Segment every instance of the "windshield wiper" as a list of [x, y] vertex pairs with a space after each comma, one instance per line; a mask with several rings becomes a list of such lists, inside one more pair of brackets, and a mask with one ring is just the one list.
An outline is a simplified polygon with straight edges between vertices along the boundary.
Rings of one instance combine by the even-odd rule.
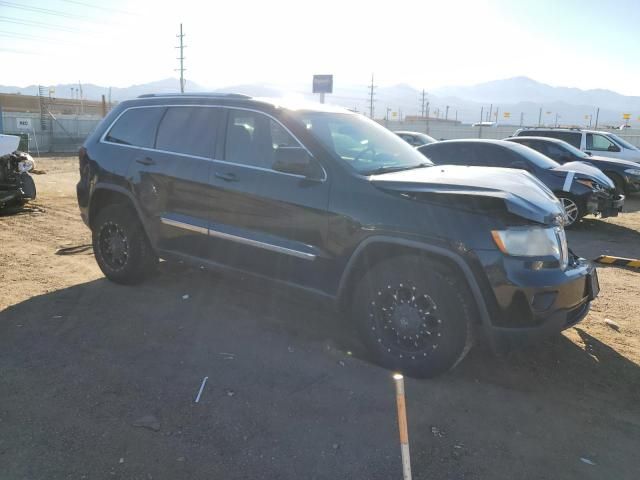
[[397, 165], [390, 165], [384, 166], [368, 171], [363, 174], [368, 175], [375, 175], [413, 169], [420, 168], [429, 167], [433, 165], [425, 162], [420, 164], [412, 165], [405, 165], [401, 166]]

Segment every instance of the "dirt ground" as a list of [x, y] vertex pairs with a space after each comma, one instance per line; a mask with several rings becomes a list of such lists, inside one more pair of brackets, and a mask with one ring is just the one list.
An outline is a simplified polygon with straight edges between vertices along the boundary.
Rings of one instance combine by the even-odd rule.
[[[36, 177], [39, 199], [22, 212], [0, 216], [0, 479], [177, 479], [318, 478], [381, 479], [402, 478], [391, 373], [368, 362], [352, 332], [332, 309], [250, 279], [232, 280], [219, 275], [162, 264], [160, 275], [138, 287], [121, 287], [103, 279], [90, 250], [71, 255], [55, 255], [57, 248], [89, 244], [89, 231], [80, 220], [75, 197], [77, 161], [71, 158], [40, 159], [38, 167], [47, 173]], [[415, 479], [637, 479], [640, 475], [640, 272], [607, 266], [599, 269], [601, 292], [586, 320], [560, 336], [499, 358], [478, 346], [455, 371], [435, 380], [406, 380], [413, 471]], [[569, 235], [571, 249], [588, 259], [603, 254], [640, 258], [640, 197], [628, 199], [626, 213], [614, 219], [587, 219]], [[199, 403], [193, 402], [205, 375], [208, 379]], [[606, 325], [605, 317], [618, 323], [619, 332]]]

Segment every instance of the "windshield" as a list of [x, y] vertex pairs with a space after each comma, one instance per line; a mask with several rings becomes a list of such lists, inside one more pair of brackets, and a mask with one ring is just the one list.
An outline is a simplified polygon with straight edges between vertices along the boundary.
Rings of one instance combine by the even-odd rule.
[[523, 156], [529, 161], [539, 167], [545, 169], [552, 169], [561, 165], [557, 162], [533, 149], [517, 143], [511, 142], [501, 142], [504, 143], [509, 143], [514, 151]]
[[437, 142], [434, 138], [428, 135], [421, 133], [417, 133], [413, 135], [415, 135], [417, 139], [422, 143], [420, 144], [429, 144]]
[[614, 134], [608, 134], [608, 136], [614, 140], [617, 143], [623, 147], [627, 149], [636, 150], [638, 150], [638, 148], [620, 137]]
[[571, 153], [571, 154], [580, 158], [588, 159], [590, 156], [584, 152], [570, 144], [566, 142], [562, 141], [555, 144], [562, 148]]
[[415, 149], [395, 134], [371, 120], [361, 115], [347, 113], [309, 112], [302, 112], [301, 118], [309, 132], [316, 138], [333, 154], [359, 173], [366, 175], [388, 171], [416, 168], [434, 165], [430, 161]]

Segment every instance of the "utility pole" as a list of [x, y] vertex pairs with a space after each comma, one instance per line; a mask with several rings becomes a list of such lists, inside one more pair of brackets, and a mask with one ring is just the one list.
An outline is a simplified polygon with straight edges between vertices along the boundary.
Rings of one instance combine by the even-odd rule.
[[430, 103], [428, 100], [426, 103], [425, 115], [426, 117], [426, 133], [429, 134], [429, 107]]
[[555, 126], [557, 129], [558, 125], [558, 119], [559, 115], [556, 111], [555, 118]]
[[524, 112], [521, 112], [520, 117], [520, 127], [524, 126], [523, 125]]
[[376, 86], [374, 84], [374, 75], [372, 72], [371, 83], [369, 87], [369, 110], [370, 118], [373, 119], [374, 117], [374, 102], [375, 90]]
[[595, 125], [594, 127], [596, 130], [598, 126], [599, 114], [600, 109], [598, 106], [596, 113]]
[[425, 116], [425, 110], [426, 94], [425, 89], [422, 90], [421, 101], [421, 115], [423, 119]]
[[541, 125], [542, 111], [542, 107], [541, 106], [539, 110], [538, 127], [542, 126]]
[[487, 121], [491, 121], [492, 120], [493, 110], [493, 106], [494, 105], [490, 104], [490, 109], [488, 115]]
[[79, 92], [80, 108], [81, 114], [84, 114], [83, 95], [82, 85], [81, 85], [80, 81], [78, 82], [79, 88]]
[[450, 106], [448, 105], [446, 105], [445, 116], [445, 121], [449, 120], [448, 119], [448, 114]]
[[495, 126], [497, 126], [499, 121], [499, 107], [496, 107], [495, 116]]
[[185, 59], [183, 51], [186, 46], [183, 43], [183, 39], [184, 37], [182, 23], [180, 23], [180, 33], [175, 37], [179, 38], [179, 46], [174, 48], [178, 48], [180, 52], [180, 56], [176, 58], [180, 61], [180, 68], [175, 70], [180, 72], [180, 93], [184, 93], [184, 88], [185, 84], [184, 75], [185, 68], [184, 67], [184, 59]]
[[458, 111], [456, 108], [455, 113], [455, 120], [457, 124], [458, 121]]

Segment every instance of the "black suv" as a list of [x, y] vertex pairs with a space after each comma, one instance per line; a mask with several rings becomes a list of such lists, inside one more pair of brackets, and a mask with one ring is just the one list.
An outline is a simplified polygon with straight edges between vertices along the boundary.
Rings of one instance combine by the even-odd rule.
[[476, 331], [484, 331], [491, 340], [559, 331], [583, 319], [599, 289], [595, 267], [568, 252], [559, 202], [528, 173], [514, 170], [461, 167], [436, 167], [396, 135], [362, 116], [345, 110], [313, 104], [288, 105], [233, 94], [205, 95], [146, 96], [117, 105], [80, 149], [80, 180], [76, 189], [82, 217], [92, 231], [95, 257], [105, 276], [119, 283], [136, 283], [152, 272], [160, 257], [232, 272], [248, 272], [334, 300], [358, 326], [364, 342], [380, 364], [419, 376], [432, 376], [453, 367], [469, 349]]

